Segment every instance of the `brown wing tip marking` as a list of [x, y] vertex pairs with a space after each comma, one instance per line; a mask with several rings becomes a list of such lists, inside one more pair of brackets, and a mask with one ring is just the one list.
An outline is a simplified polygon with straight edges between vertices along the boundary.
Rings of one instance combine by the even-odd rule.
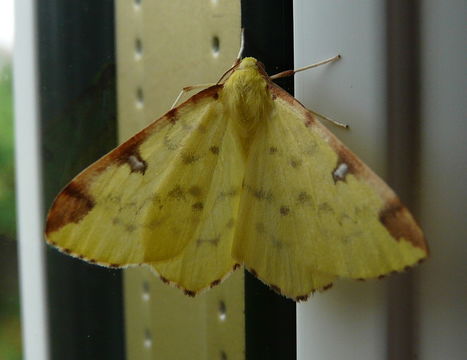
[[45, 233], [48, 234], [58, 230], [67, 224], [72, 223], [77, 223], [82, 220], [95, 205], [94, 201], [77, 182], [71, 182], [57, 197], [48, 215]]
[[428, 253], [428, 249], [422, 232], [409, 212], [406, 207], [397, 199], [388, 203], [386, 207], [382, 209], [379, 216], [379, 220], [386, 228], [394, 239], [397, 240], [403, 238], [411, 242], [414, 246], [419, 248]]

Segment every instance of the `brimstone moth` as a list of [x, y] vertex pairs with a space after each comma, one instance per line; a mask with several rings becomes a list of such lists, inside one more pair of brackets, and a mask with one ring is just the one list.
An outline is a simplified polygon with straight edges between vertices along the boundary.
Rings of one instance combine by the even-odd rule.
[[144, 264], [150, 266], [164, 281], [180, 287], [188, 295], [194, 295], [221, 282], [231, 272], [242, 265], [280, 294], [296, 300], [305, 300], [312, 291], [327, 289], [336, 278], [366, 279], [378, 277], [416, 264], [427, 256], [428, 249], [420, 228], [392, 190], [294, 98], [274, 83], [256, 59], [246, 58], [237, 62], [223, 81], [196, 94], [87, 168], [72, 180], [55, 199], [47, 218], [46, 237], [48, 242], [64, 252], [92, 263], [116, 268]]

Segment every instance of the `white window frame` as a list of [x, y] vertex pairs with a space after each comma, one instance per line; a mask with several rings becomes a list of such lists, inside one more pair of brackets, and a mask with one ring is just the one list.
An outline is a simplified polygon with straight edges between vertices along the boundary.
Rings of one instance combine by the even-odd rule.
[[21, 319], [23, 355], [24, 360], [45, 360], [49, 359], [45, 280], [45, 244], [43, 240], [43, 230], [42, 191], [40, 161], [40, 145], [37, 58], [36, 8], [34, 0], [15, 0], [15, 34], [13, 67], [15, 130], [15, 153], [18, 232], [18, 246], [20, 274]]

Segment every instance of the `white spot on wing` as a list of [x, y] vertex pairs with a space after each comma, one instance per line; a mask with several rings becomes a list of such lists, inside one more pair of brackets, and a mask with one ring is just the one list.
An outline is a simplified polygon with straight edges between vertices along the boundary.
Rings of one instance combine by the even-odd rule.
[[343, 180], [349, 169], [347, 164], [346, 163], [342, 163], [338, 165], [338, 167], [334, 170], [333, 175], [333, 177], [337, 180]]
[[141, 161], [134, 155], [130, 155], [128, 158], [128, 162], [133, 172], [144, 171], [145, 167], [145, 163]]

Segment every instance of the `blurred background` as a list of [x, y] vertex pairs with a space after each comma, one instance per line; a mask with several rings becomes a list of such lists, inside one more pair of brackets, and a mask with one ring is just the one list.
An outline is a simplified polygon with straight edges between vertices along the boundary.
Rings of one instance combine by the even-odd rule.
[[14, 171], [14, 146], [13, 125], [12, 70], [13, 33], [14, 23], [13, 0], [1, 0], [0, 5], [0, 359], [13, 360], [22, 359], [21, 349], [20, 315], [18, 281], [18, 267], [16, 233], [15, 206]]

